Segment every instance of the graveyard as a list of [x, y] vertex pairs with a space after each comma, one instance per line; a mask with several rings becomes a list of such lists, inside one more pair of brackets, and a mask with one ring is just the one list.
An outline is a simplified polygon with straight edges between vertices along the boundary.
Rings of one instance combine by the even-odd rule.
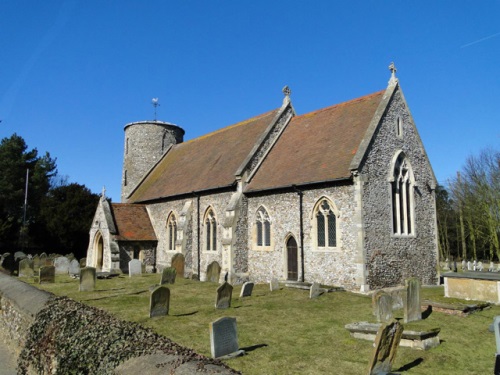
[[[250, 292], [242, 293], [242, 285], [234, 285], [230, 303], [221, 308], [216, 308], [216, 294], [221, 285], [213, 282], [202, 282], [180, 278], [166, 282], [163, 286], [168, 289], [169, 301], [161, 314], [151, 314], [151, 293], [160, 285], [162, 274], [144, 274], [135, 276], [119, 275], [106, 279], [98, 277], [92, 290], [80, 291], [80, 281], [67, 275], [56, 274], [54, 283], [38, 283], [34, 277], [20, 277], [25, 281], [39, 288], [109, 312], [119, 319], [138, 323], [175, 342], [208, 357], [212, 357], [210, 326], [221, 318], [234, 318], [236, 323], [238, 345], [246, 354], [222, 361], [230, 367], [245, 374], [366, 374], [374, 351], [373, 342], [353, 337], [344, 326], [358, 322], [377, 323], [372, 307], [372, 296], [341, 291], [318, 293], [312, 298], [309, 290], [285, 287], [284, 283], [279, 283], [279, 288], [271, 291], [269, 284], [256, 284]], [[439, 345], [426, 350], [399, 346], [392, 367], [393, 372], [404, 374], [484, 374], [493, 372], [496, 351], [495, 336], [489, 329], [495, 316], [500, 315], [500, 306], [493, 305], [461, 315], [455, 313], [454, 306], [458, 309], [472, 305], [476, 302], [444, 297], [442, 286], [420, 288], [421, 301], [432, 301], [433, 309], [422, 303], [422, 319], [408, 322], [403, 308], [393, 310], [393, 315], [408, 332], [424, 332], [439, 329]], [[446, 305], [448, 310], [439, 308]]]

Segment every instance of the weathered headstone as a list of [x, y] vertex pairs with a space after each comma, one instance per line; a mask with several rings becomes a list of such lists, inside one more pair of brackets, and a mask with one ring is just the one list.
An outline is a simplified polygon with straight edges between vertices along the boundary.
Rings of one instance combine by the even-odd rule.
[[40, 267], [41, 263], [39, 255], [36, 255], [32, 258], [33, 262], [33, 267], [35, 271], [39, 271], [38, 270]]
[[136, 259], [132, 259], [128, 264], [129, 272], [129, 277], [130, 277], [143, 274], [142, 273], [142, 263], [140, 260]]
[[250, 297], [252, 294], [254, 283], [252, 282], [245, 282], [242, 286], [240, 294], [240, 297]]
[[390, 373], [403, 332], [403, 326], [397, 321], [393, 320], [392, 322], [383, 324], [378, 331], [375, 341], [375, 346], [369, 366], [369, 375], [381, 375]]
[[19, 262], [19, 267], [18, 276], [21, 277], [33, 277], [34, 275], [33, 261], [27, 258], [23, 259]]
[[54, 261], [55, 270], [56, 274], [68, 274], [69, 270], [69, 262], [68, 258], [64, 257], [56, 257]]
[[313, 282], [310, 288], [310, 299], [313, 299], [319, 297], [322, 293], [322, 291], [320, 289], [320, 284], [316, 282]]
[[471, 262], [469, 261], [467, 261], [467, 269], [468, 271], [472, 271], [473, 270], [473, 266]]
[[230, 307], [231, 306], [231, 302], [233, 286], [226, 282], [225, 282], [220, 286], [218, 287], [216, 297], [215, 308], [218, 309], [225, 309]]
[[405, 280], [405, 285], [406, 293], [404, 301], [404, 322], [407, 323], [413, 321], [421, 320], [422, 318], [421, 308], [420, 291], [420, 280], [417, 278], [412, 278]]
[[96, 268], [90, 267], [84, 267], [86, 268], [81, 268], [80, 273], [80, 278], [79, 291], [93, 291], [95, 290], [96, 278]]
[[490, 261], [489, 268], [488, 267], [488, 272], [494, 272], [495, 268], [494, 263], [493, 261]]
[[16, 261], [19, 260], [19, 261], [26, 258], [27, 256], [24, 252], [20, 251], [18, 251], [14, 253], [14, 257]]
[[467, 263], [465, 259], [464, 260], [463, 259], [461, 263], [462, 267], [462, 271], [465, 271], [467, 268]]
[[270, 282], [270, 290], [271, 292], [277, 290], [279, 290], [280, 289], [278, 280], [275, 278], [273, 278]]
[[227, 317], [223, 317], [211, 323], [209, 327], [210, 331], [211, 354], [213, 358], [218, 358], [226, 356], [236, 356], [245, 352], [239, 349], [237, 334], [236, 318]]
[[72, 259], [69, 265], [69, 272], [70, 276], [72, 276], [79, 275], [81, 267], [80, 268], [80, 264], [77, 259]]
[[477, 264], [476, 269], [478, 271], [483, 272], [484, 268], [483, 264], [480, 260]]
[[81, 258], [79, 264], [80, 262], [80, 267], [83, 268], [87, 266], [87, 258]]
[[163, 269], [161, 278], [160, 285], [167, 284], [173, 284], [175, 283], [176, 275], [176, 269], [172, 267], [168, 267]]
[[392, 306], [393, 305], [392, 298], [389, 294], [383, 291], [379, 291], [374, 294], [373, 298], [373, 302], [374, 314], [378, 322], [387, 322], [391, 321], [393, 317], [393, 313]]
[[449, 271], [450, 269], [450, 265], [449, 260], [447, 257], [446, 259], [443, 266], [443, 271]]
[[176, 253], [172, 258], [171, 263], [171, 267], [175, 268], [177, 275], [182, 278], [184, 277], [185, 259], [183, 254], [179, 253]]
[[40, 284], [45, 283], [54, 283], [55, 281], [55, 267], [53, 266], [41, 266], [39, 270], [39, 282]]
[[152, 291], [150, 298], [150, 317], [163, 316], [168, 315], [169, 310], [170, 296], [170, 289], [164, 286], [159, 286]]
[[219, 282], [220, 275], [221, 269], [220, 264], [215, 261], [208, 265], [206, 275], [206, 281], [211, 282]]

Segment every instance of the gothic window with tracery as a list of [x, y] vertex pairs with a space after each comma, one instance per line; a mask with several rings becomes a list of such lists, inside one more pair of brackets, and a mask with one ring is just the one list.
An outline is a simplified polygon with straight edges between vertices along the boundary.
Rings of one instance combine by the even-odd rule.
[[405, 153], [400, 153], [394, 165], [393, 176], [391, 183], [392, 203], [392, 213], [393, 233], [396, 235], [410, 235], [414, 234], [414, 180], [412, 170], [410, 165], [404, 154]]
[[206, 239], [205, 244], [205, 249], [208, 251], [215, 251], [217, 248], [217, 222], [213, 210], [210, 208], [207, 212], [204, 222]]
[[171, 213], [167, 221], [167, 230], [168, 244], [167, 249], [171, 251], [175, 250], [176, 248], [177, 232], [177, 221], [175, 216], [174, 213]]
[[271, 222], [268, 213], [264, 207], [260, 207], [257, 212], [256, 219], [256, 241], [257, 247], [266, 247], [271, 246]]
[[316, 207], [314, 215], [316, 233], [316, 245], [318, 249], [334, 248], [337, 247], [337, 218], [332, 208], [332, 204], [326, 199], [322, 199]]

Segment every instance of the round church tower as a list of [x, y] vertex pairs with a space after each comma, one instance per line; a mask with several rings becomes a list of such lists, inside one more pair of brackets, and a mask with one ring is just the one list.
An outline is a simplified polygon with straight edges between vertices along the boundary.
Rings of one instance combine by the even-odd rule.
[[135, 189], [137, 185], [151, 168], [156, 164], [171, 145], [177, 144], [183, 142], [184, 130], [176, 125], [170, 123], [159, 121], [141, 121], [127, 124], [124, 129], [125, 133], [124, 156], [122, 175], [121, 201], [125, 202], [130, 193]]

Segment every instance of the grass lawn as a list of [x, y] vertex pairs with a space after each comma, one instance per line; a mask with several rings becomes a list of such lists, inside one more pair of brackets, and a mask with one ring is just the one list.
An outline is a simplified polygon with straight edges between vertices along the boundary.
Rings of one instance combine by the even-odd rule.
[[[371, 342], [352, 338], [345, 328], [345, 324], [360, 321], [375, 322], [371, 312], [371, 297], [347, 292], [337, 292], [325, 294], [314, 300], [310, 300], [308, 291], [284, 288], [271, 293], [267, 284], [255, 285], [252, 297], [238, 298], [242, 286], [234, 286], [232, 308], [225, 310], [214, 309], [215, 292], [219, 284], [179, 279], [172, 285], [168, 285], [171, 291], [169, 316], [149, 319], [149, 287], [159, 282], [160, 274], [150, 274], [132, 278], [123, 275], [110, 280], [97, 280], [95, 292], [78, 292], [79, 281], [65, 276], [57, 276], [55, 284], [34, 285], [57, 295], [64, 295], [89, 305], [104, 309], [121, 319], [137, 322], [148, 327], [182, 345], [193, 348], [200, 353], [210, 357], [209, 323], [221, 317], [228, 316], [237, 318], [239, 344], [241, 348], [248, 348], [248, 355], [226, 361], [228, 365], [246, 375], [259, 374], [365, 374], [373, 349]], [[487, 330], [495, 315], [500, 315], [500, 306], [493, 307], [465, 317], [452, 316], [433, 311], [425, 320], [404, 325], [407, 330], [424, 330], [439, 327], [441, 343], [439, 347], [426, 351], [400, 347], [392, 370], [407, 374], [492, 374], [496, 351], [494, 334]], [[466, 301], [445, 299], [442, 287], [422, 288], [421, 298], [450, 303], [456, 302], [471, 303]], [[399, 310], [394, 312], [397, 318], [403, 318], [403, 311]]]

